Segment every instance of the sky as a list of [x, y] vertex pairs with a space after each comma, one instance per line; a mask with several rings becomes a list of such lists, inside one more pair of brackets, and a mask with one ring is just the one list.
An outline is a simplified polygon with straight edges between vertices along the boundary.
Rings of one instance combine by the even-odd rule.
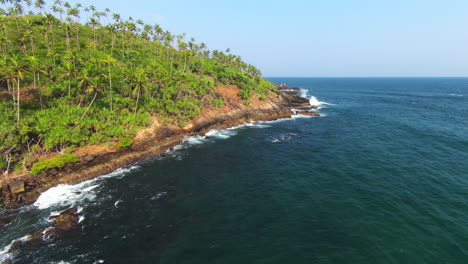
[[80, 0], [84, 6], [93, 5], [102, 10], [107, 7], [125, 17], [131, 16], [151, 24], [157, 23], [174, 34], [186, 33], [200, 42], [206, 43], [210, 49], [224, 50], [230, 47], [231, 53], [239, 55], [247, 62], [256, 66], [267, 77], [376, 77], [411, 76], [417, 77], [440, 76], [468, 76], [468, 1], [464, 0], [290, 0], [191, 0], [131, 0], [96, 1]]

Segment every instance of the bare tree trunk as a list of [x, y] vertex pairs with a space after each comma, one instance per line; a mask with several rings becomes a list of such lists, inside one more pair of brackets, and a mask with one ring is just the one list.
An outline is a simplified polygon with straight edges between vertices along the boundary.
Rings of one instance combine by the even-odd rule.
[[17, 121], [19, 124], [20, 118], [20, 80], [18, 76], [17, 81]]
[[139, 87], [137, 95], [136, 105], [134, 115], [135, 124], [136, 122], [136, 117], [139, 100], [140, 94], [140, 87]]
[[80, 119], [81, 120], [82, 120], [92, 105], [96, 98], [97, 94], [97, 92], [95, 92], [95, 94], [91, 102], [85, 111]]
[[113, 103], [112, 90], [112, 86], [111, 69], [109, 64], [108, 70], [109, 72], [108, 71], [109, 77], [109, 87], [110, 103], [110, 109], [112, 112], [113, 108]]
[[71, 79], [69, 76], [68, 81], [68, 97], [70, 97], [71, 93]]

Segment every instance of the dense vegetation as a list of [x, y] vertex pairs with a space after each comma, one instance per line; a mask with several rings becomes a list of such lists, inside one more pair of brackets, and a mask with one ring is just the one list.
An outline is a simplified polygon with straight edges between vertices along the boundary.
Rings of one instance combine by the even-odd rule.
[[[209, 51], [204, 43], [197, 43], [193, 38], [185, 41], [185, 34], [174, 35], [157, 25], [148, 25], [141, 20], [125, 19], [109, 10], [99, 11], [94, 6], [84, 7], [80, 4], [73, 5], [57, 0], [49, 5], [41, 0], [1, 0], [0, 11], [0, 172], [28, 170], [42, 156], [56, 152], [64, 153], [67, 148], [117, 140], [121, 140], [124, 147], [132, 144], [132, 139], [138, 128], [148, 125], [154, 116], [164, 121], [182, 124], [196, 116], [205, 105], [222, 106], [223, 102], [214, 91], [215, 86], [221, 84], [234, 84], [240, 88], [240, 94], [246, 104], [253, 93], [262, 97], [274, 86], [260, 77], [260, 72], [254, 67], [243, 62], [241, 58], [226, 51]], [[35, 168], [55, 166], [54, 163], [39, 163]]]

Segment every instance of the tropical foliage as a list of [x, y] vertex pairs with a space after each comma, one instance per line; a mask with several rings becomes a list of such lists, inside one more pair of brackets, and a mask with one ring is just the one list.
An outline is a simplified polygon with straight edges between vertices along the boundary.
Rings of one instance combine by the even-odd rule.
[[49, 4], [41, 0], [0, 0], [0, 171], [27, 170], [40, 156], [53, 152], [62, 152], [67, 148], [120, 140], [122, 148], [132, 144], [132, 139], [138, 128], [149, 125], [152, 116], [157, 116], [169, 122], [185, 122], [197, 115], [205, 105], [222, 106], [223, 102], [215, 92], [214, 87], [221, 84], [234, 84], [240, 88], [240, 94], [247, 104], [253, 93], [263, 98], [267, 92], [273, 89], [273, 85], [260, 77], [261, 72], [228, 51], [210, 51], [204, 43], [198, 43], [192, 38], [186, 41], [185, 34], [174, 35], [157, 25], [145, 24], [142, 20], [130, 18], [126, 19], [108, 9], [98, 10], [93, 6], [85, 7], [80, 4], [73, 5], [57, 0]]

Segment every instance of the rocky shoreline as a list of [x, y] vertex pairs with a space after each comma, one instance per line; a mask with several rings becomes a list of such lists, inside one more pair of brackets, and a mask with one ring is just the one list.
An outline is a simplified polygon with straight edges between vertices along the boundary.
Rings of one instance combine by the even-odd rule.
[[266, 121], [284, 118], [290, 118], [295, 112], [303, 115], [318, 116], [320, 114], [309, 111], [317, 108], [310, 105], [309, 100], [302, 97], [296, 92], [298, 88], [292, 88], [282, 84], [277, 87], [280, 93], [271, 93], [267, 100], [254, 99], [249, 106], [245, 106], [240, 99], [238, 93], [232, 94], [233, 87], [228, 87], [231, 90], [219, 88], [219, 93], [223, 97], [225, 104], [224, 108], [208, 111], [204, 111], [187, 126], [178, 128], [163, 126], [156, 124], [139, 132], [135, 138], [134, 143], [131, 147], [97, 155], [89, 154], [80, 154], [80, 161], [66, 166], [60, 169], [54, 169], [35, 175], [25, 175], [21, 177], [0, 182], [0, 207], [9, 209], [32, 203], [39, 197], [41, 193], [59, 184], [76, 184], [88, 180], [153, 156], [159, 155], [174, 146], [180, 143], [185, 136], [196, 135], [202, 135], [212, 129], [222, 129], [253, 121]]

